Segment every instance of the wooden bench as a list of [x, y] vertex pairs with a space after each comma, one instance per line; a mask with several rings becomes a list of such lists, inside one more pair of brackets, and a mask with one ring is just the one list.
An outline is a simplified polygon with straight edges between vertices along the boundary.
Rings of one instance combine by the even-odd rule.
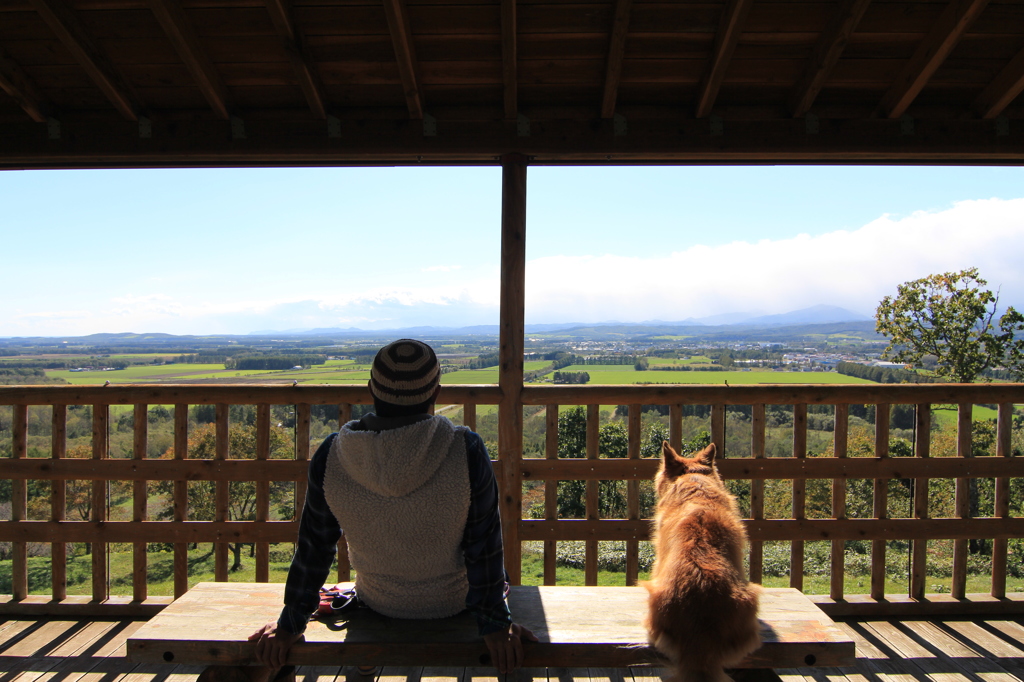
[[[531, 629], [541, 641], [525, 645], [527, 667], [624, 667], [664, 663], [647, 645], [642, 619], [646, 606], [646, 591], [639, 587], [545, 587], [517, 586], [512, 588], [508, 599], [516, 621]], [[246, 637], [280, 613], [284, 585], [263, 583], [200, 583], [141, 627], [127, 642], [128, 655], [137, 662], [152, 663], [227, 665], [253, 665], [254, 646]], [[303, 640], [292, 647], [288, 662], [295, 665], [474, 666], [489, 665], [486, 648], [478, 634], [474, 617], [466, 614], [443, 620], [418, 621], [388, 618], [366, 610], [338, 623], [310, 622]], [[741, 667], [754, 669], [853, 665], [855, 657], [855, 643], [797, 589], [766, 589], [761, 597], [762, 647], [744, 661]]]

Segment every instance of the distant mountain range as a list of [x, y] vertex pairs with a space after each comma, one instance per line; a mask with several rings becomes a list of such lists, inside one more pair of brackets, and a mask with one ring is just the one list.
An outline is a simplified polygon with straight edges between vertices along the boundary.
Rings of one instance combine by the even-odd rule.
[[[574, 322], [525, 325], [526, 335], [552, 341], [615, 341], [653, 343], [666, 337], [680, 337], [717, 342], [790, 342], [837, 334], [873, 341], [879, 341], [873, 318], [840, 307], [821, 305], [781, 314], [734, 313], [677, 321], [650, 320], [638, 323], [607, 321], [596, 323]], [[374, 330], [354, 328], [319, 328], [257, 331], [247, 334], [176, 335], [161, 333], [103, 333], [77, 337], [0, 337], [0, 346], [49, 346], [107, 348], [195, 349], [223, 347], [230, 344], [274, 346], [281, 342], [319, 345], [345, 341], [372, 344], [402, 337], [436, 338], [441, 337], [497, 337], [501, 328], [497, 324], [460, 327], [421, 326]]]
[[[526, 334], [541, 334], [581, 329], [595, 329], [604, 327], [627, 328], [655, 328], [663, 330], [670, 328], [723, 327], [766, 328], [856, 322], [872, 322], [873, 318], [836, 306], [819, 305], [782, 314], [766, 315], [759, 313], [729, 313], [700, 318], [689, 318], [679, 321], [650, 320], [637, 323], [625, 323], [620, 321], [552, 323], [548, 324], [525, 324]], [[443, 327], [425, 326], [407, 327], [385, 330], [365, 330], [353, 327], [276, 330], [251, 331], [250, 336], [362, 336], [369, 335], [376, 336], [387, 333], [423, 334], [494, 335], [499, 333], [500, 325], [476, 325], [463, 327]]]

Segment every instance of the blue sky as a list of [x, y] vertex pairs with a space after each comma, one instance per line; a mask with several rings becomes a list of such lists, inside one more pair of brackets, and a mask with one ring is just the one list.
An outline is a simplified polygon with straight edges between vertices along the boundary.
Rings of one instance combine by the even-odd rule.
[[[0, 307], [0, 336], [69, 336], [99, 332], [236, 333], [321, 327], [390, 328], [498, 323], [500, 168], [404, 168], [33, 171], [0, 173], [4, 228]], [[529, 169], [527, 236], [527, 322], [683, 320], [733, 312], [779, 313], [819, 304], [839, 305], [866, 315], [900, 283], [932, 273], [977, 266], [1006, 304], [1024, 307], [1024, 169], [971, 167], [710, 167], [533, 167]]]

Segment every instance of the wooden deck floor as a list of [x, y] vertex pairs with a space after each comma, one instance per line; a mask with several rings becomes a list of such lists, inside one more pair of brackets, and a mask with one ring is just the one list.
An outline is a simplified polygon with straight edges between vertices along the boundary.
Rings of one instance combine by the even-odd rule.
[[[1004, 619], [975, 618], [971, 619], [944, 618], [924, 620], [848, 620], [839, 624], [856, 639], [858, 650], [857, 666], [842, 668], [802, 668], [777, 671], [784, 682], [1024, 682], [1024, 618]], [[197, 667], [132, 663], [125, 657], [125, 640], [143, 621], [36, 620], [0, 620], [0, 682], [194, 682], [201, 669]], [[620, 669], [539, 669], [521, 670], [517, 682], [658, 682], [664, 671], [642, 668]], [[375, 682], [497, 682], [493, 669], [455, 668], [384, 668]], [[369, 682], [348, 669], [307, 667], [297, 669], [299, 682]]]

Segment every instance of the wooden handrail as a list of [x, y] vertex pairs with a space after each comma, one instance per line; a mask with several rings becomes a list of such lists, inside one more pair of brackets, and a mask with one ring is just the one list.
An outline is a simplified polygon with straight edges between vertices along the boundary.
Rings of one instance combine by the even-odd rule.
[[[497, 385], [444, 385], [438, 402], [463, 406], [463, 423], [476, 427], [478, 405], [505, 405], [499, 431], [523, 407], [540, 406], [546, 432], [543, 458], [521, 457], [521, 443], [493, 463], [506, 509], [521, 509], [524, 482], [542, 482], [545, 488], [542, 519], [518, 519], [511, 523], [518, 541], [542, 541], [545, 584], [555, 584], [558, 542], [584, 541], [586, 583], [597, 584], [599, 542], [625, 541], [625, 582], [635, 585], [639, 576], [640, 543], [649, 539], [650, 521], [641, 517], [641, 481], [652, 479], [660, 460], [641, 457], [641, 410], [644, 405], [668, 406], [670, 442], [681, 446], [684, 405], [708, 406], [710, 435], [720, 448], [719, 469], [726, 480], [749, 481], [750, 577], [762, 580], [766, 542], [789, 542], [792, 586], [803, 586], [804, 543], [825, 540], [832, 546], [830, 599], [844, 601], [844, 541], [870, 540], [871, 595], [857, 596], [859, 610], [871, 598], [884, 611], [887, 541], [911, 541], [909, 594], [926, 608], [927, 542], [940, 540], [954, 543], [952, 596], [966, 596], [968, 539], [993, 539], [991, 597], [1006, 597], [1008, 540], [1024, 537], [1024, 519], [1010, 516], [1009, 480], [1024, 477], [1024, 458], [1012, 454], [1013, 405], [1024, 403], [1024, 384], [833, 385], [788, 385], [728, 386], [651, 384], [626, 386], [521, 386], [516, 409]], [[295, 540], [307, 473], [312, 405], [334, 405], [340, 423], [350, 419], [353, 406], [371, 402], [366, 386], [149, 384], [93, 386], [0, 386], [0, 407], [11, 406], [12, 457], [0, 467], [0, 479], [11, 481], [11, 520], [0, 522], [0, 542], [13, 542], [11, 599], [0, 602], [0, 613], [30, 613], [42, 601], [28, 594], [27, 543], [51, 543], [53, 589], [46, 613], [82, 613], [81, 599], [66, 595], [66, 543], [90, 543], [93, 548], [93, 604], [105, 614], [126, 604], [121, 597], [110, 598], [105, 549], [112, 542], [133, 546], [133, 603], [151, 609], [160, 601], [147, 593], [147, 543], [169, 543], [174, 547], [174, 594], [180, 597], [188, 588], [188, 543], [214, 543], [216, 579], [228, 579], [228, 542], [254, 543], [257, 581], [268, 581], [270, 544]], [[558, 408], [586, 404], [586, 458], [558, 458]], [[626, 458], [604, 458], [599, 445], [601, 405], [628, 405]], [[147, 412], [150, 405], [174, 405], [173, 458], [147, 458]], [[188, 452], [190, 406], [216, 405], [214, 458], [198, 459]], [[883, 424], [876, 425], [872, 457], [848, 454], [850, 405], [873, 405]], [[784, 457], [765, 457], [767, 405], [793, 405], [792, 450]], [[916, 405], [914, 456], [894, 456], [889, 451], [888, 413], [891, 405]], [[975, 404], [999, 405], [995, 456], [971, 457], [972, 410]], [[958, 406], [957, 455], [937, 457], [931, 447], [931, 408], [936, 405]], [[229, 453], [229, 412], [232, 405], [256, 405], [255, 446], [253, 453]], [[68, 406], [92, 407], [92, 457], [67, 458]], [[835, 406], [831, 456], [808, 452], [808, 405]], [[275, 405], [293, 405], [295, 445], [288, 459], [270, 453], [271, 407]], [[110, 458], [111, 407], [131, 404], [134, 416], [130, 458]], [[50, 457], [29, 457], [29, 409], [52, 406]], [[227, 492], [233, 481], [255, 481], [257, 502], [254, 521], [230, 521]], [[928, 518], [928, 480], [955, 479], [957, 496], [954, 518]], [[213, 522], [188, 519], [188, 484], [211, 480], [217, 492]], [[559, 518], [556, 481], [584, 481], [585, 519]], [[847, 481], [872, 480], [874, 518], [846, 518]], [[88, 521], [66, 519], [66, 481], [91, 481], [92, 512]], [[150, 520], [147, 509], [147, 483], [173, 481], [172, 520]], [[599, 481], [625, 481], [625, 519], [602, 518], [599, 503]], [[774, 481], [789, 481], [794, 499], [786, 518], [765, 518], [765, 484]], [[108, 481], [132, 482], [131, 520], [109, 520], [106, 494]], [[292, 520], [270, 521], [270, 483], [291, 482], [295, 489]], [[982, 517], [967, 504], [969, 484], [980, 478], [996, 480], [993, 515]], [[912, 504], [905, 518], [886, 518], [889, 480], [913, 481]], [[814, 479], [831, 482], [831, 518], [810, 518], [804, 497]], [[28, 493], [30, 481], [51, 481], [52, 497], [48, 519], [29, 518]], [[725, 448], [733, 406], [749, 408], [750, 442]], [[351, 576], [344, 541], [339, 546], [339, 580]], [[974, 608], [1006, 610], [1005, 600], [973, 603]]]

